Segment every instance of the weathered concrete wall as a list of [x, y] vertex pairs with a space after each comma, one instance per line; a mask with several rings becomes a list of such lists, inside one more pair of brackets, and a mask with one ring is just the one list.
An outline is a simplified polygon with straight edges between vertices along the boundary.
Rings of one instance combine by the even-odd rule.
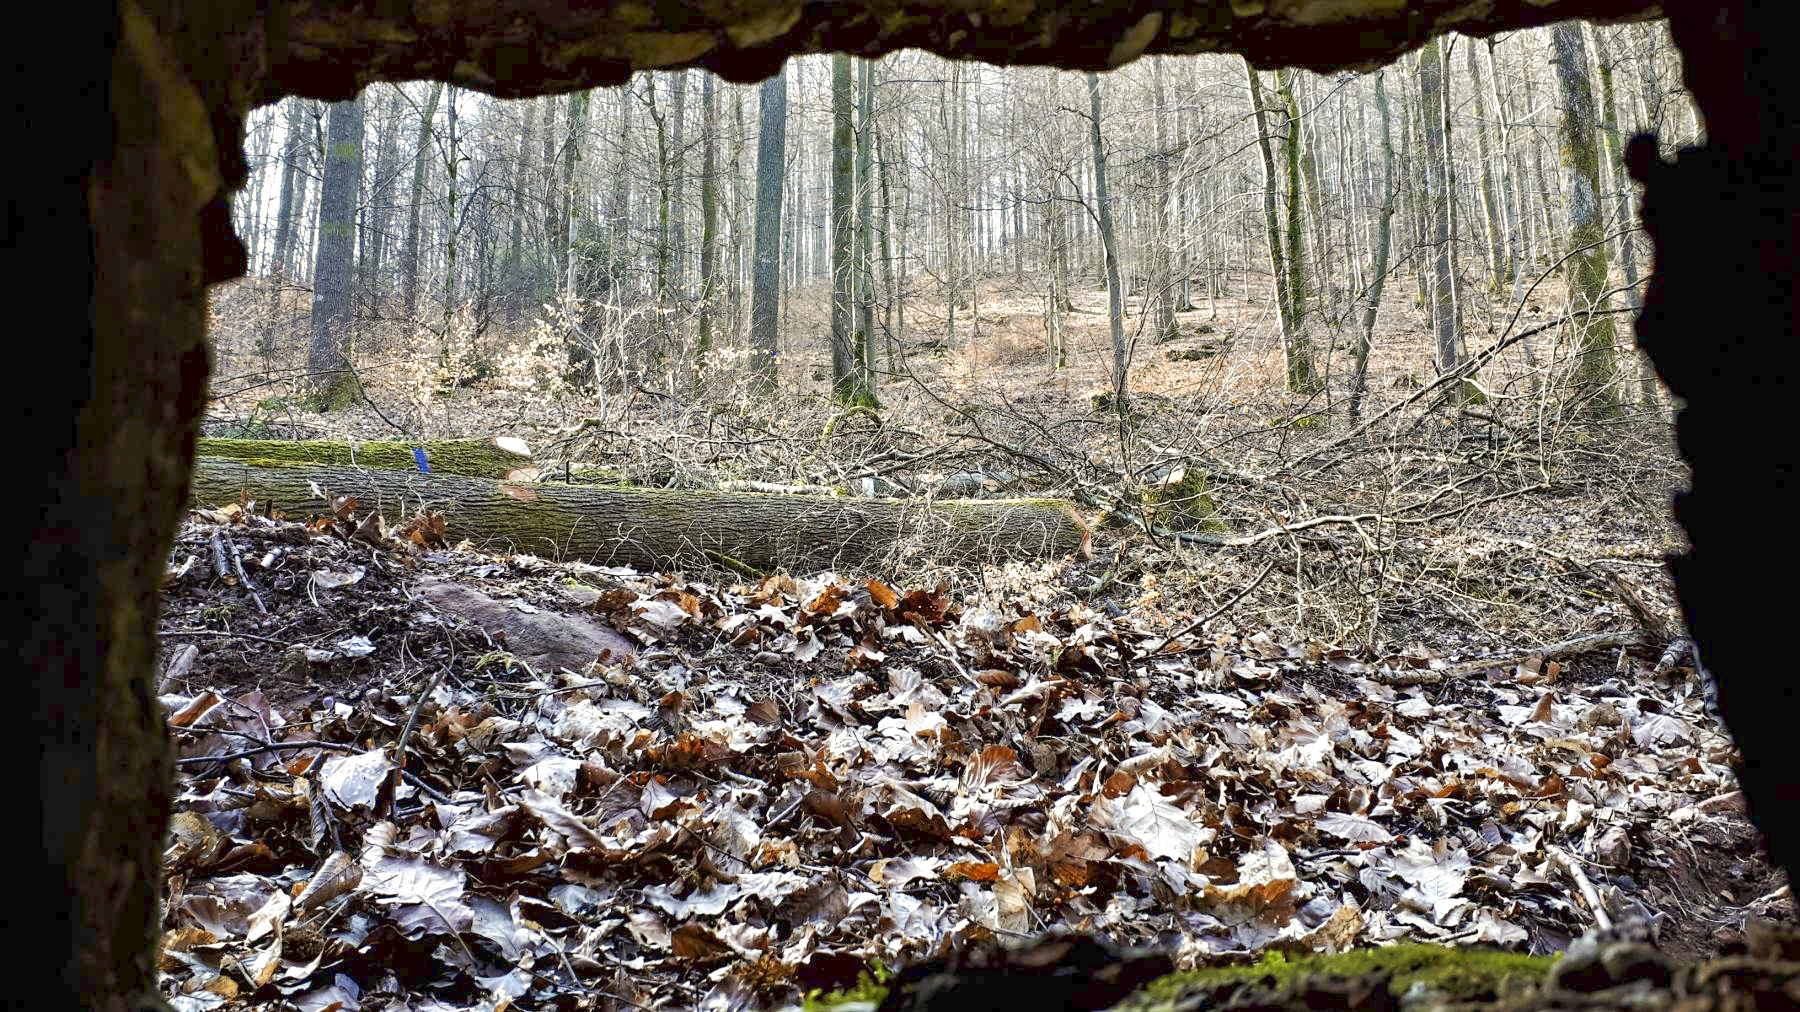
[[[502, 95], [521, 96], [616, 82], [632, 69], [702, 64], [738, 81], [769, 74], [789, 54], [835, 48], [871, 55], [910, 45], [1000, 63], [1052, 63], [1076, 69], [1112, 66], [1148, 52], [1227, 51], [1324, 70], [1376, 64], [1442, 30], [1492, 32], [1576, 16], [1619, 18], [1656, 14], [1659, 5], [1625, 0], [1243, 0], [1162, 4], [1073, 0], [895, 0], [803, 5], [765, 0], [530, 4], [519, 0], [384, 0], [257, 3], [253, 0], [123, 0], [58, 10], [58, 47], [32, 31], [13, 32], [0, 67], [22, 103], [3, 114], [11, 138], [61, 138], [21, 162], [1, 251], [52, 271], [28, 296], [43, 325], [27, 336], [36, 371], [17, 393], [25, 472], [12, 496], [24, 518], [0, 549], [0, 571], [15, 574], [9, 608], [0, 609], [0, 649], [32, 691], [28, 734], [8, 736], [12, 769], [36, 769], [38, 798], [19, 834], [43, 845], [16, 871], [22, 894], [0, 937], [22, 966], [67, 968], [35, 996], [39, 1008], [150, 1008], [160, 833], [166, 813], [166, 748], [150, 687], [155, 597], [169, 540], [184, 499], [206, 375], [204, 286], [243, 270], [242, 249], [229, 232], [224, 196], [244, 181], [241, 123], [250, 107], [288, 93], [343, 99], [368, 81], [439, 77]], [[1691, 81], [1715, 141], [1666, 167], [1645, 156], [1634, 168], [1648, 183], [1659, 272], [1638, 331], [1687, 405], [1681, 436], [1697, 477], [1681, 511], [1697, 549], [1678, 571], [1695, 630], [1727, 688], [1723, 703], [1752, 760], [1743, 772], [1755, 812], [1773, 814], [1800, 795], [1786, 744], [1795, 688], [1785, 674], [1759, 680], [1757, 649], [1786, 616], [1741, 566], [1789, 577], [1796, 567], [1794, 540], [1744, 516], [1787, 517], [1795, 454], [1771, 436], [1790, 423], [1785, 355], [1800, 309], [1793, 278], [1800, 264], [1796, 62], [1776, 53], [1787, 5], [1768, 0], [1672, 5]], [[1733, 442], [1748, 436], [1759, 454], [1750, 464], [1724, 464]], [[1794, 867], [1796, 839], [1781, 838], [1774, 856]], [[1696, 76], [1695, 57], [1718, 66]]]
[[509, 98], [620, 82], [633, 69], [705, 66], [734, 81], [754, 81], [770, 75], [788, 55], [833, 50], [871, 57], [908, 47], [999, 64], [1043, 64], [1075, 69], [1107, 70], [1149, 53], [1241, 52], [1260, 64], [1304, 66], [1316, 70], [1373, 67], [1445, 30], [1484, 35], [1574, 17], [1613, 19], [1655, 16], [1661, 3], [1638, 0], [1195, 0], [1171, 3], [1152, 0], [865, 0], [859, 3], [810, 3], [793, 0], [688, 0], [678, 3], [620, 0], [610, 3], [547, 4], [530, 0], [471, 0], [460, 2], [278, 4], [243, 54], [254, 62], [240, 69], [264, 81], [259, 101], [290, 92], [332, 99], [347, 97], [371, 79], [441, 78]]

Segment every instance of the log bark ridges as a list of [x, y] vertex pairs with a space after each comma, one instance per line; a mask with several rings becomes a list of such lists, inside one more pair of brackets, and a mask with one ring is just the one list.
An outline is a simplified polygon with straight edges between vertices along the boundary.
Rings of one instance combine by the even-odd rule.
[[247, 499], [290, 513], [328, 509], [313, 488], [335, 496], [356, 495], [362, 508], [381, 510], [392, 522], [423, 508], [445, 515], [452, 540], [466, 539], [481, 548], [651, 568], [710, 562], [764, 570], [832, 568], [918, 558], [938, 562], [972, 563], [1010, 557], [1050, 557], [1085, 548], [1088, 528], [1067, 502], [1051, 499], [913, 501], [507, 482], [441, 474], [296, 464], [286, 466], [204, 457], [197, 460], [189, 503], [203, 509]]

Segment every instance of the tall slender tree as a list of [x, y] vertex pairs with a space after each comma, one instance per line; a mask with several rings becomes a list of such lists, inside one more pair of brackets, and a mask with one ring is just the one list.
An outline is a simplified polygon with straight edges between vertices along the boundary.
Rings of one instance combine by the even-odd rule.
[[749, 363], [753, 389], [766, 396], [776, 391], [778, 372], [778, 330], [781, 272], [781, 213], [785, 164], [787, 96], [785, 67], [760, 85], [760, 118], [758, 142], [755, 229], [752, 275], [750, 342], [752, 352]]
[[685, 258], [687, 254], [685, 193], [687, 189], [686, 133], [685, 129], [689, 74], [685, 69], [671, 72], [670, 92], [668, 165], [670, 273], [669, 281], [679, 305], [686, 302]]
[[1374, 84], [1374, 97], [1381, 123], [1381, 155], [1383, 171], [1380, 209], [1378, 217], [1377, 234], [1360, 334], [1357, 341], [1348, 416], [1353, 420], [1359, 417], [1362, 397], [1366, 386], [1367, 367], [1373, 341], [1373, 332], [1384, 290], [1391, 244], [1392, 220], [1395, 208], [1396, 193], [1390, 108], [1385, 85], [1386, 70], [1376, 72]]
[[286, 134], [284, 143], [283, 168], [276, 219], [276, 231], [271, 272], [278, 278], [284, 279], [291, 275], [297, 220], [304, 202], [306, 175], [302, 167], [308, 157], [306, 107], [311, 101], [299, 98], [289, 98], [286, 103]]
[[572, 299], [579, 294], [580, 261], [579, 244], [583, 238], [583, 202], [580, 197], [581, 180], [578, 171], [583, 155], [587, 115], [591, 91], [578, 91], [569, 95], [567, 100], [566, 133], [563, 144], [557, 243], [563, 276], [563, 291]]
[[1451, 238], [1451, 207], [1453, 199], [1447, 165], [1448, 156], [1443, 113], [1443, 61], [1440, 41], [1434, 39], [1419, 49], [1420, 112], [1423, 138], [1428, 211], [1430, 223], [1428, 236], [1434, 277], [1430, 286], [1430, 308], [1436, 344], [1437, 364], [1440, 372], [1448, 372], [1459, 364], [1459, 347], [1453, 285], [1453, 248]]
[[[1306, 267], [1305, 210], [1305, 170], [1303, 126], [1294, 88], [1292, 71], [1284, 68], [1276, 71], [1277, 95], [1285, 116], [1285, 129], [1282, 134], [1285, 177], [1284, 193], [1286, 260], [1288, 275], [1287, 298], [1293, 329], [1306, 335], [1309, 296]], [[1295, 389], [1311, 392], [1317, 387], [1309, 375], [1308, 381]]]
[[[1614, 204], [1614, 218], [1618, 227], [1618, 258], [1626, 283], [1626, 303], [1635, 312], [1643, 308], [1636, 257], [1635, 230], [1629, 227], [1631, 186], [1625, 169], [1615, 87], [1615, 67], [1606, 32], [1589, 25], [1588, 35], [1593, 40], [1597, 74], [1602, 93], [1600, 107], [1607, 166]], [[1659, 400], [1654, 366], [1641, 351], [1637, 356], [1640, 401], [1646, 405], [1655, 405]]]
[[609, 287], [617, 286], [612, 276], [630, 259], [631, 191], [631, 174], [626, 165], [631, 146], [632, 114], [636, 102], [632, 80], [628, 79], [617, 91], [616, 115], [618, 132], [619, 168], [614, 174], [609, 206], [610, 218], [610, 232], [605, 269]]
[[1567, 276], [1578, 343], [1577, 364], [1572, 377], [1576, 392], [1591, 410], [1605, 414], [1617, 410], [1614, 387], [1616, 327], [1608, 311], [1607, 281], [1608, 263], [1599, 197], [1600, 191], [1596, 108], [1591, 85], [1587, 48], [1578, 22], [1561, 22], [1551, 28], [1551, 54], [1560, 100], [1560, 159], [1568, 227], [1564, 271]]
[[702, 230], [700, 256], [701, 287], [698, 311], [698, 334], [696, 351], [702, 363], [711, 349], [714, 311], [717, 233], [718, 223], [717, 135], [717, 104], [713, 76], [709, 73], [702, 73], [702, 144], [701, 195]]
[[433, 82], [424, 104], [419, 110], [418, 141], [414, 159], [406, 242], [406, 258], [403, 279], [403, 299], [406, 315], [410, 318], [416, 313], [418, 288], [423, 261], [421, 254], [421, 215], [425, 201], [425, 192], [428, 170], [434, 154], [432, 148], [433, 122], [444, 86], [442, 82]]
[[1156, 150], [1154, 154], [1155, 171], [1153, 199], [1156, 249], [1152, 284], [1156, 301], [1157, 340], [1167, 340], [1176, 336], [1175, 309], [1176, 298], [1173, 289], [1173, 247], [1175, 243], [1169, 205], [1172, 194], [1170, 163], [1172, 156], [1169, 138], [1167, 104], [1164, 82], [1164, 57], [1152, 56], [1151, 69]]
[[330, 105], [327, 152], [320, 199], [308, 365], [317, 406], [322, 410], [345, 406], [354, 393], [354, 378], [347, 369], [352, 311], [353, 256], [355, 236], [354, 217], [362, 175], [363, 106], [359, 98]]
[[506, 308], [509, 321], [516, 325], [521, 319], [528, 303], [532, 283], [524, 263], [524, 228], [527, 217], [527, 194], [535, 137], [538, 102], [525, 101], [522, 127], [516, 154], [509, 164], [508, 173], [512, 212], [507, 252], [505, 261], [507, 282]]
[[[1290, 391], [1311, 392], [1317, 389], [1317, 381], [1309, 339], [1304, 329], [1302, 316], [1297, 307], [1302, 300], [1296, 297], [1294, 279], [1298, 273], [1290, 262], [1292, 248], [1298, 246], [1298, 228], [1291, 215], [1287, 233], [1289, 248], [1285, 249], [1277, 192], [1279, 187], [1259, 72], [1246, 61], [1245, 66], [1263, 173], [1263, 215], [1271, 269], [1274, 278], [1276, 310], [1281, 331], [1286, 381]], [[1290, 163], [1290, 177], [1297, 180], [1298, 174]]]
[[831, 166], [831, 196], [830, 205], [832, 228], [831, 261], [832, 283], [831, 327], [831, 358], [834, 398], [850, 405], [873, 405], [874, 397], [863, 375], [862, 356], [854, 331], [855, 184], [852, 116], [853, 100], [850, 56], [840, 53], [832, 56], [831, 99], [832, 103]]
[[1097, 209], [1108, 292], [1109, 319], [1112, 353], [1112, 376], [1114, 403], [1122, 419], [1127, 411], [1129, 350], [1124, 337], [1124, 296], [1118, 263], [1116, 233], [1107, 184], [1107, 162], [1102, 133], [1102, 93], [1098, 75], [1088, 71], [1086, 78], [1090, 109], [1089, 135], [1094, 173]]
[[874, 230], [873, 212], [874, 116], [874, 61], [858, 60], [858, 105], [856, 135], [856, 223], [855, 278], [857, 313], [855, 348], [863, 384], [872, 397], [877, 387], [874, 369], [874, 312], [873, 253], [872, 234]]
[[454, 341], [453, 325], [457, 304], [457, 279], [460, 229], [459, 200], [460, 139], [457, 118], [457, 87], [449, 84], [445, 90], [447, 136], [443, 148], [446, 187], [445, 256], [441, 306], [439, 362], [441, 367], [450, 367]]
[[[382, 294], [381, 278], [391, 221], [393, 184], [399, 160], [399, 143], [402, 101], [397, 89], [390, 85], [382, 89], [385, 99], [377, 116], [379, 139], [371, 183], [362, 218], [362, 237], [359, 245], [358, 288], [372, 299]], [[364, 94], [365, 118], [369, 117], [370, 96]]]

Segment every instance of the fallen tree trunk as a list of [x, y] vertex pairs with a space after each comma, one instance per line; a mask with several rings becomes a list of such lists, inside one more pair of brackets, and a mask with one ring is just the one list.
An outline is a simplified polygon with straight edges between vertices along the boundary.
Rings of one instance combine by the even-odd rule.
[[501, 436], [488, 439], [449, 440], [414, 443], [384, 441], [356, 442], [337, 440], [267, 440], [199, 438], [196, 450], [198, 456], [253, 461], [277, 461], [286, 464], [309, 464], [417, 471], [413, 449], [424, 449], [432, 473], [501, 479], [533, 466], [531, 451], [523, 440]]
[[423, 508], [445, 514], [452, 540], [467, 538], [481, 548], [652, 568], [705, 560], [764, 571], [779, 568], [818, 569], [915, 558], [966, 563], [1006, 557], [1047, 557], [1066, 553], [1085, 546], [1087, 528], [1067, 502], [1049, 499], [919, 501], [502, 482], [413, 472], [302, 465], [271, 467], [215, 458], [197, 460], [189, 502], [196, 507], [216, 507], [246, 499], [294, 513], [327, 509], [313, 487], [332, 495], [356, 495], [362, 508], [377, 508], [392, 522]]

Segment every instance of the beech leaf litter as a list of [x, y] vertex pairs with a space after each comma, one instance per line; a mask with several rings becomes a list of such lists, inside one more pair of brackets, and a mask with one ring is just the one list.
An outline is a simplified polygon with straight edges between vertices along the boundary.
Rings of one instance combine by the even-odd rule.
[[[1054, 591], [1053, 566], [993, 572], [980, 593], [829, 574], [728, 583], [444, 547], [441, 521], [371, 533], [347, 511], [307, 526], [230, 510], [200, 511], [176, 544], [166, 593], [162, 697], [180, 773], [167, 852], [162, 975], [167, 1000], [185, 1012], [278, 1004], [306, 1011], [781, 1006], [971, 944], [1070, 930], [1164, 951], [1182, 968], [1281, 952], [1327, 952], [1400, 940], [1469, 943], [1547, 954], [1598, 930], [1655, 938], [1672, 924], [1791, 915], [1785, 887], [1757, 852], [1730, 767], [1738, 760], [1691, 668], [1656, 675], [1654, 650], [1605, 648], [1570, 662], [1479, 667], [1412, 647], [1360, 649], [1210, 626], [1185, 634]], [[224, 537], [245, 562], [245, 587], [208, 572], [208, 539]], [[572, 643], [592, 653], [580, 666], [532, 664], [508, 644], [528, 632], [536, 659]], [[1668, 933], [1662, 939], [1701, 953], [1716, 942]]]

